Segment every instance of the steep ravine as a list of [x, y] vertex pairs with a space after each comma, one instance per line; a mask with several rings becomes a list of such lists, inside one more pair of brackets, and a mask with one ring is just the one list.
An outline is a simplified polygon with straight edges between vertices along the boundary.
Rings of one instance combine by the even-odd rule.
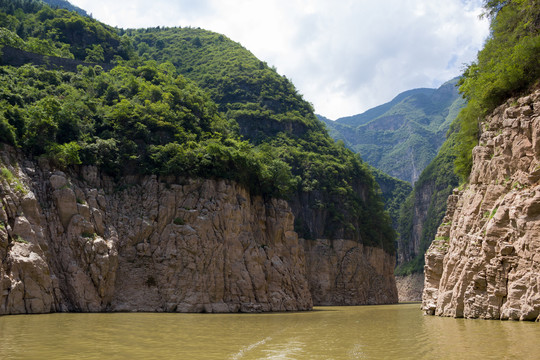
[[426, 254], [425, 281], [422, 306], [425, 314], [471, 318], [524, 320], [540, 320], [540, 90], [528, 96], [511, 100], [499, 107], [483, 122], [479, 144], [473, 151], [473, 166], [468, 185], [461, 191], [457, 190], [449, 197], [446, 217], [438, 230], [437, 236]]
[[154, 176], [126, 178], [121, 184], [102, 174], [94, 167], [82, 167], [69, 173], [55, 170], [44, 160], [33, 162], [6, 146], [1, 152], [0, 199], [0, 314], [42, 313], [64, 311], [91, 312], [114, 311], [220, 312], [294, 311], [312, 309], [313, 303], [338, 304], [390, 303], [398, 301], [393, 276], [393, 257], [380, 249], [367, 247], [353, 241], [336, 240], [329, 246], [322, 240], [302, 240], [294, 230], [294, 217], [286, 201], [252, 196], [242, 187], [230, 181], [173, 178], [159, 179]]

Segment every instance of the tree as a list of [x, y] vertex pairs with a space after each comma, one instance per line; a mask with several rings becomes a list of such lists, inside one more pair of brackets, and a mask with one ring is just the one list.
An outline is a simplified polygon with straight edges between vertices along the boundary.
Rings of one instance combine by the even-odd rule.
[[104, 51], [101, 45], [97, 44], [95, 44], [90, 48], [86, 49], [87, 57], [86, 55], [85, 61], [87, 62], [98, 63], [102, 63], [105, 61], [104, 56]]

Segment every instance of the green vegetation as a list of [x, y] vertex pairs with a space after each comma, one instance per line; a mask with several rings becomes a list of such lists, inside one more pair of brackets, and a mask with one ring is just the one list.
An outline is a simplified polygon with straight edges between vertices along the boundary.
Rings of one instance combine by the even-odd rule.
[[465, 71], [460, 82], [460, 91], [468, 101], [467, 105], [459, 114], [458, 120], [459, 128], [459, 140], [457, 156], [455, 163], [456, 171], [462, 181], [467, 181], [472, 165], [472, 148], [477, 145], [479, 122], [496, 107], [512, 96], [516, 96], [535, 86], [540, 78], [540, 10], [540, 4], [538, 0], [487, 0], [484, 2], [485, 14], [491, 21], [490, 25], [491, 33], [484, 47], [478, 54], [477, 61], [470, 64]]
[[12, 186], [14, 185], [14, 190], [21, 193], [25, 194], [27, 191], [24, 187], [21, 182], [10, 170], [3, 166], [0, 170], [0, 178], [2, 178], [6, 180], [8, 184]]
[[310, 211], [319, 211], [325, 213], [323, 231], [314, 228], [297, 213], [296, 229], [303, 238], [332, 237], [343, 237], [352, 238], [393, 251], [393, 231], [389, 225], [389, 219], [379, 198], [377, 186], [369, 172], [368, 166], [340, 143], [336, 143], [327, 134], [322, 123], [316, 119], [310, 104], [303, 100], [290, 81], [259, 60], [240, 45], [231, 41], [222, 35], [199, 29], [187, 28], [126, 29], [125, 34], [132, 39], [135, 51], [141, 58], [159, 61], [169, 60], [185, 76], [194, 81], [206, 91], [217, 105], [219, 113], [231, 124], [237, 124], [239, 134], [259, 151], [272, 154], [268, 159], [276, 164], [276, 171], [283, 174], [289, 168], [293, 176], [292, 184], [282, 175], [283, 186], [295, 189], [289, 196], [293, 204], [300, 198], [309, 198]]
[[46, 3], [53, 8], [61, 8], [66, 9], [70, 11], [74, 11], [78, 13], [83, 16], [88, 16], [87, 12], [84, 10], [76, 6], [72, 5], [69, 1], [65, 0], [41, 0]]
[[81, 235], [83, 238], [90, 239], [95, 239], [97, 235], [98, 234], [91, 232], [87, 232], [85, 231], [81, 233]]
[[0, 170], [0, 175], [9, 183], [13, 182], [15, 179], [15, 177], [11, 171], [5, 167], [2, 167]]
[[28, 241], [23, 238], [19, 235], [15, 235], [13, 239], [14, 242], [25, 244], [28, 244]]
[[332, 121], [322, 118], [325, 122], [334, 138], [343, 140], [348, 147], [361, 155], [364, 161], [392, 176], [413, 183], [417, 180], [421, 172], [435, 157], [444, 140], [450, 125], [465, 102], [459, 95], [456, 86], [458, 79], [453, 79], [437, 89], [418, 89], [410, 90], [400, 94], [390, 102], [371, 109], [361, 114]]
[[412, 192], [412, 187], [408, 182], [392, 177], [381, 171], [373, 167], [370, 167], [376, 181], [381, 189], [381, 193], [385, 204], [385, 209], [389, 212], [394, 229], [398, 228], [401, 207]]
[[[295, 213], [301, 237], [351, 238], [393, 252], [395, 235], [379, 195], [379, 189], [367, 165], [341, 143], [335, 143], [328, 135], [323, 124], [316, 119], [310, 104], [303, 100], [289, 80], [280, 75], [241, 46], [219, 34], [193, 28], [115, 29], [62, 8], [54, 10], [37, 1], [25, 0], [0, 0], [0, 27], [2, 31], [1, 43], [37, 53], [102, 63], [93, 67], [80, 66], [77, 73], [39, 68], [28, 64], [17, 68], [8, 66], [0, 66], [0, 141], [16, 146], [32, 156], [47, 156], [56, 167], [64, 168], [93, 163], [118, 179], [127, 174], [150, 174], [229, 179], [239, 182], [255, 194], [289, 199]], [[313, 212], [321, 212], [324, 224], [315, 228], [306, 218], [314, 217]], [[104, 65], [115, 64], [111, 71], [103, 71]]]
[[96, 47], [103, 50], [103, 60], [108, 61], [126, 59], [131, 58], [129, 43], [128, 39], [120, 37], [115, 29], [92, 19], [64, 9], [52, 9], [41, 1], [27, 0], [0, 0], [0, 46], [8, 45], [32, 52], [44, 55], [50, 55], [81, 60], [85, 60], [89, 54], [87, 50], [96, 52]]
[[173, 222], [176, 225], [185, 225], [185, 223], [184, 219], [178, 217], [174, 219]]
[[[423, 271], [424, 261], [424, 255], [435, 236], [438, 228], [441, 223], [447, 208], [447, 199], [459, 182], [454, 172], [454, 165], [457, 136], [457, 131], [452, 131], [435, 158], [424, 170], [415, 184], [412, 193], [403, 204], [400, 210], [400, 216], [398, 226], [398, 248], [405, 262], [397, 267], [395, 273], [400, 276]], [[422, 233], [415, 233], [414, 224], [421, 225]], [[419, 244], [416, 248], [412, 244]]]
[[146, 63], [138, 67], [118, 66], [109, 72], [103, 72], [100, 67], [84, 68], [78, 73], [46, 70], [27, 65], [19, 68], [4, 67], [0, 69], [0, 79], [5, 85], [0, 96], [3, 111], [0, 116], [10, 129], [7, 143], [20, 146], [33, 156], [47, 155], [59, 168], [83, 163], [99, 165], [111, 175], [120, 175], [125, 172], [155, 173], [227, 178], [236, 180], [258, 192], [279, 196], [284, 196], [295, 182], [288, 167], [263, 150], [256, 150], [247, 141], [242, 141], [228, 130], [228, 122], [220, 117], [215, 106], [204, 92], [191, 82], [176, 74], [174, 67], [165, 64]]

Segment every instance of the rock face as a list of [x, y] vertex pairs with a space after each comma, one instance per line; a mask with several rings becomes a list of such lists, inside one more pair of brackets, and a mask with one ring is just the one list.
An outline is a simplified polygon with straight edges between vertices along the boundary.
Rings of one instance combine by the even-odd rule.
[[422, 296], [424, 283], [424, 273], [413, 273], [405, 276], [396, 276], [396, 282], [399, 302], [418, 302], [422, 300]]
[[413, 260], [421, 251], [421, 240], [423, 236], [424, 226], [427, 219], [432, 197], [435, 191], [435, 185], [428, 181], [424, 186], [420, 187], [414, 194], [410, 217], [412, 222], [410, 232], [407, 236], [402, 236], [398, 237], [398, 257], [397, 261], [399, 265]]
[[[387, 253], [382, 249], [361, 244], [360, 236], [351, 231], [347, 231], [343, 226], [335, 226], [327, 210], [318, 208], [312, 204], [328, 202], [330, 199], [321, 193], [304, 193], [300, 196], [292, 199], [289, 203], [293, 211], [303, 222], [300, 232], [311, 236], [307, 238], [300, 238], [305, 253], [307, 278], [314, 305], [320, 306], [329, 305], [341, 306], [346, 305], [386, 304], [398, 302], [397, 289], [393, 272], [395, 267], [395, 255]], [[353, 185], [357, 194], [362, 194], [366, 192], [365, 185], [359, 182]], [[355, 229], [361, 226], [358, 218], [352, 218]], [[327, 238], [329, 233], [333, 235], [334, 239]]]
[[480, 144], [473, 150], [473, 168], [467, 188], [449, 197], [447, 214], [434, 241], [426, 254], [425, 285], [423, 296], [423, 310], [428, 314], [472, 318], [526, 320], [540, 320], [540, 90], [529, 96], [508, 101], [483, 122]]
[[115, 311], [220, 312], [295, 311], [312, 309], [313, 304], [342, 305], [389, 303], [398, 302], [393, 274], [394, 257], [377, 248], [365, 247], [353, 240], [301, 240], [294, 230], [294, 217], [286, 201], [253, 196], [235, 183], [224, 181], [145, 177], [124, 179], [122, 186], [93, 167], [82, 167], [70, 175], [51, 169], [47, 161], [31, 162], [6, 147], [0, 156], [0, 314], [45, 313], [63, 311], [92, 312]]
[[130, 181], [127, 187], [117, 188], [114, 182], [91, 167], [82, 168], [78, 179], [49, 169], [45, 163], [38, 166], [22, 159], [16, 160], [15, 152], [2, 152], [0, 183], [0, 314], [42, 313], [60, 311], [85, 311], [245, 312], [307, 310], [313, 307], [306, 276], [304, 252], [293, 229], [293, 215], [284, 200], [267, 200], [252, 196], [242, 187], [226, 181], [192, 180], [161, 182], [152, 176]]
[[396, 285], [393, 275], [395, 264], [395, 257], [388, 254], [381, 249], [362, 245], [355, 241], [349, 240], [303, 240], [306, 257], [308, 281], [314, 304], [319, 305], [355, 305], [396, 303], [398, 299]]

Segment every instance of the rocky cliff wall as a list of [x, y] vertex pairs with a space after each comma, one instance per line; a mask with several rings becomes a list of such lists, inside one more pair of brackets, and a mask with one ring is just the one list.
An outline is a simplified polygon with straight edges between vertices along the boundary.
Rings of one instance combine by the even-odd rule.
[[285, 201], [251, 196], [244, 188], [227, 181], [181, 179], [158, 179], [153, 176], [124, 179], [121, 185], [92, 167], [82, 167], [70, 174], [51, 169], [47, 161], [32, 162], [6, 146], [0, 156], [0, 314], [42, 313], [62, 311], [98, 312], [102, 311], [235, 312], [309, 310], [314, 305], [354, 305], [398, 302], [393, 274], [394, 257], [377, 248], [366, 247], [353, 240], [308, 240], [298, 239], [291, 210]]
[[411, 232], [398, 237], [397, 256], [398, 256], [397, 263], [402, 264], [411, 261], [421, 252], [421, 248], [420, 244], [431, 201], [433, 193], [435, 192], [435, 186], [430, 182], [426, 182], [426, 184], [418, 189], [413, 193], [412, 206], [407, 210], [411, 212], [410, 215], [411, 226], [408, 230]]
[[428, 314], [472, 318], [524, 320], [540, 320], [540, 90], [529, 96], [509, 101], [495, 110], [483, 123], [479, 145], [473, 150], [473, 166], [469, 183], [463, 191], [456, 191], [449, 197], [447, 214], [434, 241], [426, 254], [425, 281], [422, 308]]
[[422, 300], [422, 296], [424, 283], [424, 273], [411, 273], [413, 274], [402, 276], [396, 276], [396, 283], [398, 295], [399, 302], [419, 302]]
[[226, 181], [192, 180], [161, 182], [153, 176], [127, 181], [132, 184], [122, 188], [92, 167], [81, 168], [77, 177], [51, 170], [43, 161], [38, 165], [18, 157], [15, 152], [1, 152], [0, 205], [0, 314], [42, 313], [60, 311], [130, 311], [235, 312], [311, 310], [312, 302], [306, 277], [304, 252], [293, 229], [293, 216], [286, 202], [252, 197], [245, 189]]
[[395, 257], [378, 248], [364, 246], [356, 241], [339, 239], [329, 240], [325, 239], [313, 240], [302, 240], [304, 246], [309, 287], [315, 305], [357, 305], [398, 303], [398, 298], [396, 284], [393, 274], [395, 263]]

